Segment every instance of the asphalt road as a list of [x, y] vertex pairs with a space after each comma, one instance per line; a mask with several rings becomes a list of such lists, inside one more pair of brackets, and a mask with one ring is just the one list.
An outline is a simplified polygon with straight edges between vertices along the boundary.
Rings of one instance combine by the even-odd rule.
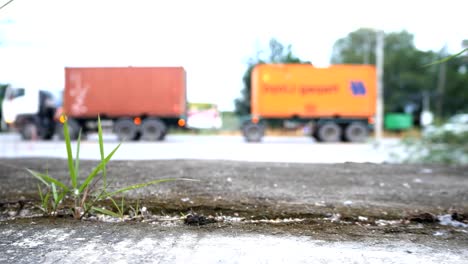
[[[112, 159], [117, 160], [150, 160], [173, 159], [222, 160], [261, 162], [330, 163], [355, 162], [368, 162], [377, 163], [394, 161], [392, 153], [402, 151], [396, 147], [398, 139], [386, 139], [378, 146], [374, 144], [372, 139], [365, 143], [334, 143], [330, 144], [318, 143], [309, 137], [265, 137], [262, 143], [247, 143], [239, 136], [168, 135], [165, 141], [159, 142], [124, 142]], [[0, 134], [0, 158], [31, 157], [43, 157], [66, 158], [66, 153], [64, 141], [22, 141], [17, 134], [9, 134]], [[81, 143], [80, 155], [81, 159], [99, 159], [99, 147], [96, 135], [91, 135]], [[111, 134], [105, 134], [105, 152], [108, 153], [119, 144], [116, 137]]]

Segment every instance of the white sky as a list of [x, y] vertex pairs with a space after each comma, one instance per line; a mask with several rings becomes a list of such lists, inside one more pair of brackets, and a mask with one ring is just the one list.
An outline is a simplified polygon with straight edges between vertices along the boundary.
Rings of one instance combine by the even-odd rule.
[[[16, 0], [0, 11], [0, 82], [59, 90], [64, 86], [64, 66], [184, 66], [187, 71], [188, 100], [192, 102], [206, 102], [217, 103], [222, 110], [233, 110], [233, 99], [239, 96], [242, 85], [242, 78], [248, 58], [254, 56], [259, 48], [267, 51], [270, 38], [274, 37], [284, 44], [292, 44], [294, 53], [302, 59], [311, 61], [317, 66], [328, 66], [333, 45], [336, 40], [361, 27], [380, 28], [388, 32], [405, 29], [414, 34], [416, 46], [423, 50], [440, 50], [446, 42], [450, 53], [461, 51], [461, 41], [468, 38], [468, 0], [385, 0], [319, 0], [282, 0], [233, 0], [229, 1], [215, 0], [147, 0]], [[0, 0], [1, 6], [8, 0]]]

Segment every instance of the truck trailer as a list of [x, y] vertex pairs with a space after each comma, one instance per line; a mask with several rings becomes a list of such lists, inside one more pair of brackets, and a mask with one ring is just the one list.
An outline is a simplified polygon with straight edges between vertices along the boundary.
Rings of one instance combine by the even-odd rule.
[[373, 125], [376, 107], [376, 70], [374, 66], [368, 65], [333, 65], [327, 68], [318, 68], [308, 64], [259, 64], [254, 67], [251, 77], [251, 115], [243, 121], [241, 129], [247, 142], [260, 142], [263, 138], [268, 121], [276, 119], [298, 124], [311, 126], [311, 135], [321, 142], [330, 142], [345, 141], [358, 142], [366, 140]]
[[[183, 67], [97, 67], [91, 68], [67, 67], [65, 71], [65, 88], [63, 96], [63, 107], [59, 110], [67, 116], [70, 135], [71, 139], [77, 139], [80, 128], [84, 133], [97, 130], [96, 122], [98, 114], [103, 121], [111, 121], [113, 129], [119, 140], [136, 140], [140, 139], [148, 141], [163, 140], [170, 127], [186, 127], [186, 73]], [[58, 128], [59, 133], [64, 130]]]

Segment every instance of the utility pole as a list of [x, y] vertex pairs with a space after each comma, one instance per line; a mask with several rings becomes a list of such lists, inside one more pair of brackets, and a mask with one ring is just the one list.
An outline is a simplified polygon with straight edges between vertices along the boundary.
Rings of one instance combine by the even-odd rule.
[[383, 100], [384, 88], [383, 81], [384, 49], [384, 33], [382, 30], [378, 30], [376, 40], [376, 60], [377, 82], [377, 103], [376, 107], [375, 130], [375, 137], [377, 144], [381, 143], [383, 131], [383, 116], [384, 108]]
[[[442, 119], [443, 111], [443, 106], [444, 94], [446, 82], [446, 63], [440, 63], [439, 66], [438, 80], [437, 87], [437, 116]], [[446, 56], [447, 45], [444, 45], [444, 46], [440, 53], [440, 57], [442, 58]]]

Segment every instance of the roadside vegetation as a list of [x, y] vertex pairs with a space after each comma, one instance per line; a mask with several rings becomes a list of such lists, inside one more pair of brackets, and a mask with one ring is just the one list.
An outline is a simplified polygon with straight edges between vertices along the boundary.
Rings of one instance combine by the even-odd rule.
[[468, 132], [456, 133], [448, 131], [432, 135], [419, 137], [418, 138], [413, 136], [404, 138], [401, 144], [405, 147], [406, 156], [403, 160], [403, 162], [408, 163], [442, 164], [455, 165], [468, 165]]
[[[140, 210], [139, 201], [134, 207], [126, 204], [125, 199], [122, 195], [129, 191], [160, 183], [184, 179], [169, 178], [165, 179], [159, 179], [144, 183], [137, 184], [114, 190], [111, 190], [109, 183], [107, 179], [106, 166], [112, 157], [121, 145], [121, 143], [116, 147], [106, 156], [104, 154], [104, 149], [100, 116], [98, 119], [98, 130], [100, 154], [100, 162], [87, 176], [83, 182], [80, 182], [79, 175], [79, 160], [81, 133], [80, 131], [76, 147], [76, 154], [73, 158], [70, 136], [66, 116], [62, 116], [64, 121], [63, 126], [67, 155], [70, 183], [62, 182], [47, 174], [27, 169], [29, 173], [39, 181], [38, 188], [38, 193], [40, 200], [39, 208], [46, 216], [70, 215], [77, 219], [81, 219], [88, 215], [98, 213], [120, 218], [124, 217], [125, 212], [131, 210], [133, 216], [138, 216]], [[109, 209], [98, 205], [105, 200], [110, 201], [113, 207]], [[118, 196], [121, 200], [116, 200]]]

